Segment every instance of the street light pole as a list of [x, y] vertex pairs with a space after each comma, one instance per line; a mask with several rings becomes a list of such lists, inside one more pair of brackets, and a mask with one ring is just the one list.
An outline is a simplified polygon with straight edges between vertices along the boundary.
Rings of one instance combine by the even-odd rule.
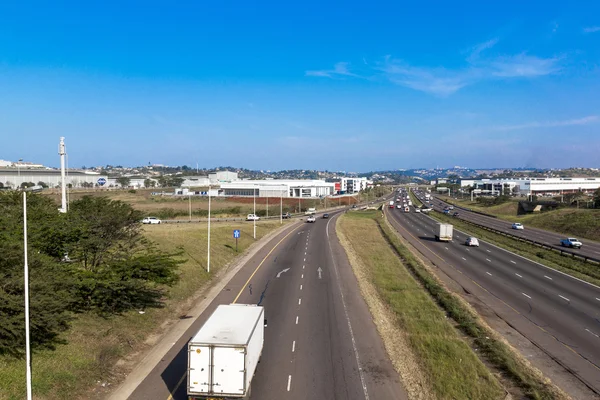
[[283, 222], [282, 219], [283, 221], [282, 206], [282, 197], [283, 191], [284, 190], [280, 191], [280, 224], [284, 223]]
[[26, 385], [27, 399], [32, 400], [32, 386], [31, 379], [32, 381], [31, 366], [30, 341], [29, 291], [28, 251], [27, 232], [27, 201], [26, 192], [23, 192], [23, 207], [24, 229], [24, 285], [25, 307], [25, 323], [26, 345]]
[[189, 219], [191, 222], [192, 218], [192, 214], [191, 201], [191, 195], [188, 191], [189, 207]]
[[253, 204], [254, 209], [253, 214], [254, 212], [253, 225], [254, 230], [253, 237], [255, 240], [256, 238], [256, 186], [254, 186], [253, 189], [253, 200], [254, 206]]
[[211, 213], [211, 200], [210, 185], [209, 183], [208, 192], [209, 199], [208, 206], [208, 239], [207, 260], [207, 272], [210, 273], [210, 233]]

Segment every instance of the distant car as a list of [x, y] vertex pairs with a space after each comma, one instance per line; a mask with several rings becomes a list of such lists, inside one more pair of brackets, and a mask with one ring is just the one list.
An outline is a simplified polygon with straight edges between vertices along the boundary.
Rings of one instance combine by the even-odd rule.
[[311, 216], [308, 217], [307, 220], [308, 223], [313, 223], [317, 220], [316, 219], [315, 217], [311, 215]]
[[422, 207], [421, 212], [426, 213], [431, 212], [432, 210], [432, 208], [423, 208]]
[[288, 212], [284, 213], [282, 215], [283, 220], [284, 219], [288, 219], [292, 217], [290, 213]]
[[246, 221], [256, 221], [260, 220], [260, 217], [254, 214], [248, 214], [247, 217]]
[[513, 223], [512, 225], [512, 229], [521, 230], [525, 229], [524, 228], [524, 226], [520, 223]]
[[397, 204], [396, 207], [397, 209], [401, 209], [403, 207], [399, 204]]
[[466, 246], [479, 247], [479, 243], [477, 238], [473, 237], [468, 237], [465, 243]]
[[458, 212], [454, 212], [453, 215], [453, 217], [458, 217], [459, 215], [459, 213]]
[[577, 239], [575, 238], [566, 238], [561, 240], [561, 245], [565, 247], [576, 248], [578, 249], [582, 247], [582, 243]]
[[143, 224], [160, 224], [161, 222], [161, 220], [156, 217], [145, 217], [142, 221]]
[[324, 213], [322, 217], [322, 218], [326, 219], [329, 218], [329, 214], [328, 213]]
[[443, 213], [449, 215], [450, 211], [451, 210], [445, 209], [444, 208]]
[[454, 208], [455, 207], [451, 205], [449, 206], [448, 207], [449, 210], [453, 210]]
[[418, 213], [422, 212], [421, 211], [421, 209], [417, 208], [415, 208], [415, 212]]

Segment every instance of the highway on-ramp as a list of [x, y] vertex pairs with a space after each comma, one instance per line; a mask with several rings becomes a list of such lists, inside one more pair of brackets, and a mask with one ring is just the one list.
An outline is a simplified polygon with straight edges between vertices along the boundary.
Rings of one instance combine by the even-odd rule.
[[240, 303], [264, 305], [267, 322], [263, 352], [251, 388], [251, 399], [261, 400], [280, 399], [341, 399], [358, 400], [381, 399], [405, 399], [406, 394], [387, 355], [344, 252], [335, 235], [335, 220], [340, 214], [331, 212], [329, 220], [318, 217], [315, 223], [300, 223], [276, 236], [242, 268], [200, 315], [192, 316], [198, 318], [172, 347], [129, 397], [134, 400], [180, 400], [187, 399], [186, 391], [187, 343], [219, 304]]
[[539, 347], [573, 373], [585, 384], [600, 395], [600, 288], [531, 261], [490, 244], [480, 241], [481, 246], [471, 248], [464, 245], [467, 235], [455, 230], [453, 242], [436, 242], [434, 238], [437, 221], [421, 213], [415, 213], [411, 206], [411, 212], [403, 212], [398, 209], [385, 209], [386, 213], [396, 229], [438, 267], [479, 297], [499, 315]]

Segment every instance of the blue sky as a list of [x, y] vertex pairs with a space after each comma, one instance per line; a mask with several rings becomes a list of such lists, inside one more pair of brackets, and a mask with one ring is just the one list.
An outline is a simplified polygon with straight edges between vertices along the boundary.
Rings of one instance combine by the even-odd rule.
[[470, 167], [600, 167], [600, 2], [524, 1], [484, 2], [480, 1], [378, 2], [185, 1], [53, 2], [0, 1], [0, 159], [33, 161], [56, 166], [58, 137], [65, 135], [70, 166], [164, 164], [209, 167], [229, 165], [254, 169], [321, 169], [355, 171], [460, 165]]

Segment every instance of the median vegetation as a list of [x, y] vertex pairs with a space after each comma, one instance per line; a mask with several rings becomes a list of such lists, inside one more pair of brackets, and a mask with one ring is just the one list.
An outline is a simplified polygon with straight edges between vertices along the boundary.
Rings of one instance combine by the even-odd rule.
[[[543, 377], [517, 355], [489, 328], [479, 318], [458, 296], [448, 291], [436, 278], [402, 243], [398, 236], [386, 223], [379, 213], [356, 213], [345, 216], [340, 222], [340, 233], [356, 255], [358, 267], [365, 273], [368, 280], [375, 288], [379, 298], [393, 314], [398, 329], [407, 339], [421, 369], [425, 373], [427, 386], [431, 389], [434, 398], [460, 398], [481, 399], [504, 398], [505, 393], [496, 377], [485, 367], [484, 362], [491, 366], [496, 375], [508, 380], [511, 394], [517, 397], [524, 396], [535, 399], [561, 399], [567, 396], [545, 381]], [[461, 338], [461, 333], [467, 336], [467, 340]], [[373, 300], [367, 299], [371, 308]]]
[[[28, 195], [29, 251], [33, 393], [36, 399], [90, 398], [92, 393], [108, 389], [129, 367], [128, 356], [142, 351], [152, 344], [150, 338], [159, 336], [169, 325], [169, 321], [185, 315], [188, 300], [218, 272], [253, 243], [251, 229], [246, 232], [243, 225], [213, 224], [211, 231], [211, 275], [206, 273], [206, 247], [198, 244], [206, 242], [207, 231], [198, 224], [142, 226], [140, 213], [127, 204], [100, 197], [79, 199], [71, 202], [68, 214], [59, 214], [52, 200], [40, 195]], [[0, 198], [0, 268], [3, 283], [0, 287], [0, 383], [0, 399], [23, 399], [25, 395], [23, 264], [23, 227], [21, 193], [2, 193]], [[256, 226], [258, 239], [278, 227], [280, 223], [261, 223]], [[242, 236], [238, 241], [238, 254], [232, 236], [233, 228], [242, 228]], [[122, 360], [119, 368], [114, 368], [118, 360]]]

